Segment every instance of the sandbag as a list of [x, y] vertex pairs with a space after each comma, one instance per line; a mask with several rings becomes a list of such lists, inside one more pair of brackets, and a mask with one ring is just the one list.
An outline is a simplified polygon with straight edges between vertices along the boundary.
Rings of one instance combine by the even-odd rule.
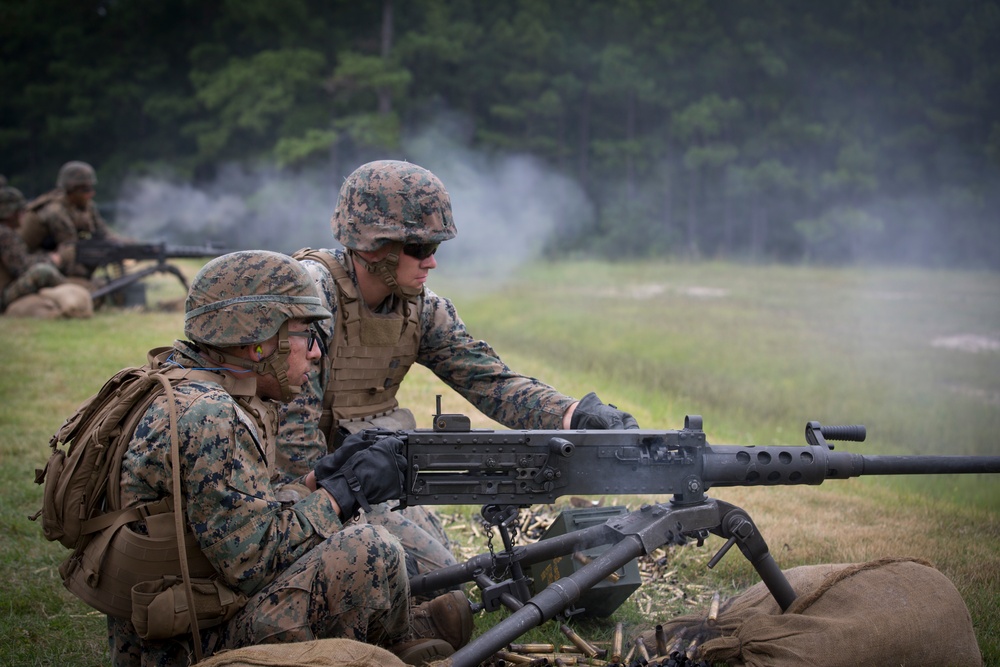
[[75, 283], [67, 282], [56, 286], [44, 288], [34, 294], [30, 294], [17, 299], [8, 305], [3, 315], [14, 317], [23, 317], [39, 319], [55, 319], [60, 318], [83, 319], [91, 317], [93, 313], [93, 303], [89, 291], [84, 287]]
[[90, 293], [84, 286], [71, 282], [67, 282], [57, 286], [44, 288], [38, 294], [53, 301], [58, 305], [61, 316], [65, 318], [75, 318], [84, 319], [93, 316], [93, 304]]
[[[940, 572], [925, 561], [906, 558], [887, 558], [860, 564], [805, 566], [784, 572], [798, 597], [784, 614], [761, 582], [723, 604], [710, 634], [716, 637], [703, 642], [697, 657], [710, 662], [724, 662], [735, 667], [773, 667], [809, 665], [816, 667], [881, 667], [885, 665], [979, 667], [983, 664], [968, 609], [955, 586]], [[699, 627], [705, 630], [705, 614], [681, 617], [664, 625], [664, 635], [671, 637]], [[643, 636], [648, 646], [654, 638]]]
[[407, 667], [399, 658], [383, 648], [344, 638], [330, 638], [305, 642], [276, 644], [264, 644], [219, 652], [197, 664], [201, 667], [384, 667]]
[[3, 316], [39, 319], [56, 319], [61, 317], [61, 312], [57, 303], [36, 293], [23, 296], [11, 302], [3, 312]]

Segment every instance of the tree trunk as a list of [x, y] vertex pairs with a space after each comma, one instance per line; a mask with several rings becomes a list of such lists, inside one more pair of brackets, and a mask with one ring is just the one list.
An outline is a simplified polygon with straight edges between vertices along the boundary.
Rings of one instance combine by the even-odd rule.
[[[391, 52], [393, 37], [393, 4], [392, 0], [383, 0], [383, 4], [381, 34], [381, 56], [386, 65]], [[387, 115], [391, 113], [392, 109], [392, 105], [391, 90], [386, 87], [378, 88], [377, 94], [378, 98], [378, 111], [380, 115]]]

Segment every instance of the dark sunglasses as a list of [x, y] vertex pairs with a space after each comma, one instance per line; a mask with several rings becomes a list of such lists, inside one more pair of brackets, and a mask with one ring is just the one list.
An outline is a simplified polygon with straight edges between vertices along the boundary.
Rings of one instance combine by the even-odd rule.
[[435, 254], [440, 243], [425, 243], [421, 244], [415, 243], [409, 243], [403, 245], [403, 253], [419, 260], [423, 260]]
[[287, 336], [294, 337], [301, 337], [308, 338], [307, 351], [311, 352], [319, 339], [318, 335], [314, 328], [310, 327], [307, 331], [289, 331]]

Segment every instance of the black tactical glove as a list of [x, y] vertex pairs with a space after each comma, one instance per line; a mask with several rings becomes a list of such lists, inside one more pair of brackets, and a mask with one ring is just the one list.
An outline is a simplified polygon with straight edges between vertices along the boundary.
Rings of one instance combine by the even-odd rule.
[[395, 437], [387, 436], [368, 447], [356, 452], [341, 465], [331, 476], [321, 479], [317, 477], [317, 484], [330, 493], [340, 506], [342, 518], [355, 516], [360, 508], [370, 511], [371, 505], [402, 497], [405, 480], [406, 459], [402, 452], [402, 441]]
[[351, 458], [354, 454], [367, 448], [372, 444], [372, 440], [367, 439], [362, 431], [348, 436], [335, 451], [320, 458], [314, 468], [315, 476], [317, 480], [330, 477], [339, 470], [347, 460]]
[[597, 430], [620, 429], [639, 429], [638, 424], [632, 415], [618, 409], [614, 406], [604, 404], [594, 392], [590, 392], [579, 401], [571, 418], [570, 429], [592, 429]]

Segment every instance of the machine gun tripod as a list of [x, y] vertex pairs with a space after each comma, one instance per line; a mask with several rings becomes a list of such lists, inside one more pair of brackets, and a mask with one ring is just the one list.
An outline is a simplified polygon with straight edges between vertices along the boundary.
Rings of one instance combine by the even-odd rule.
[[[456, 652], [450, 659], [453, 667], [474, 667], [525, 633], [558, 615], [579, 600], [582, 594], [637, 557], [650, 554], [665, 545], [682, 545], [694, 539], [700, 547], [710, 532], [727, 540], [708, 564], [713, 568], [732, 546], [736, 545], [752, 565], [782, 609], [787, 609], [796, 598], [796, 594], [773, 558], [763, 537], [750, 517], [743, 509], [726, 502], [710, 498], [702, 502], [684, 505], [673, 502], [643, 505], [640, 509], [598, 525], [522, 546], [513, 546], [506, 523], [517, 514], [518, 506], [484, 506], [483, 515], [486, 520], [501, 519], [495, 524], [504, 542], [504, 550], [479, 555], [459, 564], [410, 579], [411, 594], [418, 595], [471, 581], [479, 588], [482, 600], [473, 610], [497, 611], [502, 606], [512, 611], [511, 615]], [[602, 545], [609, 545], [605, 551], [570, 575], [557, 580], [532, 597], [523, 567]], [[510, 573], [506, 579], [496, 582], [495, 577], [504, 572]]]

